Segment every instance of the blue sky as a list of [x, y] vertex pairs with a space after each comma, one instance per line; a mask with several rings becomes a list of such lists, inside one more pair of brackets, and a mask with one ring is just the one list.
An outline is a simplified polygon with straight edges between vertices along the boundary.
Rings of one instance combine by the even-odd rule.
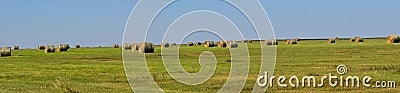
[[[33, 48], [40, 44], [47, 44], [68, 43], [73, 44], [78, 43], [84, 46], [112, 45], [114, 43], [121, 43], [126, 21], [136, 1], [134, 0], [2, 0], [0, 3], [0, 46], [19, 45], [24, 48], [30, 47]], [[272, 22], [275, 32], [277, 38], [293, 38], [297, 37], [308, 38], [347, 37], [359, 36], [370, 37], [382, 37], [391, 34], [400, 34], [400, 9], [400, 0], [260, 0], [267, 11]], [[192, 5], [197, 3], [188, 3], [188, 5]]]

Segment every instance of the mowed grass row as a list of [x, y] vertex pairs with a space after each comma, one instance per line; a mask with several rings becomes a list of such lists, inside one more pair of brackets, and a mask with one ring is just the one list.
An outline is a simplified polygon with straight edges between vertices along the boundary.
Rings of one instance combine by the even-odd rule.
[[[32, 50], [19, 50], [13, 51], [13, 56], [0, 58], [0, 92], [79, 92], [131, 92], [131, 88], [126, 80], [123, 64], [121, 57], [121, 49], [113, 48], [83, 48], [81, 49], [71, 49], [67, 52], [45, 54], [44, 51]], [[384, 39], [365, 39], [365, 43], [351, 43], [347, 40], [342, 40], [336, 41], [336, 44], [328, 44], [326, 40], [311, 40], [299, 41], [297, 45], [284, 45], [285, 41], [279, 41], [277, 48], [277, 62], [275, 72], [275, 76], [285, 76], [289, 77], [295, 75], [299, 77], [308, 75], [313, 76], [317, 76], [317, 82], [319, 83], [318, 77], [327, 75], [330, 73], [337, 75], [336, 68], [339, 64], [345, 64], [349, 69], [348, 74], [344, 75], [372, 76], [374, 81], [379, 80], [391, 80], [400, 82], [400, 45], [398, 44], [387, 44]], [[217, 58], [218, 63], [216, 71], [211, 79], [204, 83], [196, 86], [185, 85], [171, 78], [165, 70], [160, 52], [160, 47], [156, 47], [155, 53], [146, 54], [147, 61], [152, 74], [159, 85], [163, 89], [167, 92], [215, 92], [219, 90], [226, 81], [231, 66], [229, 50], [225, 48], [205, 48], [202, 46], [195, 46], [191, 47], [183, 46], [180, 49], [180, 59], [184, 69], [194, 74], [200, 70], [200, 66], [198, 63], [198, 58], [201, 53], [205, 51], [210, 51], [214, 53]], [[275, 83], [274, 87], [267, 90], [273, 92], [343, 92], [374, 92], [378, 91], [385, 92], [393, 92], [400, 91], [399, 88], [370, 88], [362, 87], [358, 88], [338, 87], [330, 87], [327, 82], [323, 88], [302, 87], [294, 88], [280, 88]], [[259, 71], [261, 57], [260, 46], [258, 42], [254, 42], [248, 45], [251, 57], [250, 72], [243, 92], [250, 92], [254, 85]]]

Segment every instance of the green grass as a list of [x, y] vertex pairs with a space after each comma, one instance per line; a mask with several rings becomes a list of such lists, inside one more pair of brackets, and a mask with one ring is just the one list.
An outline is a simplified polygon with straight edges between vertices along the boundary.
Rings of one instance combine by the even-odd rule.
[[0, 58], [0, 91], [3, 92], [68, 92], [67, 88], [71, 92], [75, 91], [78, 92], [127, 92], [131, 91], [125, 76], [122, 62], [120, 49], [104, 48], [86, 48], [84, 49], [71, 49], [67, 52], [45, 54], [44, 51], [32, 50], [19, 50], [13, 51], [13, 56]]
[[[13, 51], [13, 56], [0, 58], [0, 92], [131, 92], [131, 89], [126, 79], [122, 60], [121, 59], [121, 49], [107, 48], [84, 48], [80, 49], [71, 49], [67, 52], [45, 54], [44, 51], [32, 50], [19, 50]], [[387, 44], [384, 39], [366, 39], [364, 43], [351, 43], [347, 40], [340, 40], [333, 44], [329, 44], [324, 40], [311, 40], [301, 41], [296, 45], [284, 45], [284, 41], [279, 41], [277, 48], [277, 62], [275, 72], [275, 76], [285, 76], [289, 77], [295, 75], [299, 77], [309, 75], [318, 76], [324, 76], [330, 73], [336, 74], [336, 66], [340, 64], [344, 64], [349, 68], [348, 75], [352, 75], [363, 76], [367, 75], [373, 77], [373, 81], [380, 80], [392, 80], [400, 83], [400, 44]], [[204, 83], [199, 85], [193, 86], [182, 84], [171, 78], [165, 70], [164, 66], [161, 60], [160, 47], [156, 48], [155, 53], [145, 55], [151, 72], [159, 86], [167, 92], [216, 92], [223, 86], [229, 74], [230, 66], [230, 58], [228, 49], [214, 48], [204, 48], [201, 46], [188, 47], [184, 46], [180, 48], [180, 59], [184, 69], [191, 73], [195, 73], [199, 71], [198, 56], [205, 51], [211, 51], [216, 55], [218, 63], [216, 71], [211, 79]], [[305, 87], [291, 88], [282, 88], [275, 85], [273, 88], [269, 88], [268, 91], [275, 92], [375, 92], [395, 92], [400, 91], [400, 88], [370, 88], [362, 87], [358, 88], [344, 87], [329, 87], [326, 82], [324, 87], [320, 88]], [[261, 58], [260, 53], [260, 46], [257, 42], [253, 42], [249, 47], [251, 57], [250, 72], [248, 79], [243, 92], [250, 92], [255, 83], [258, 73]]]

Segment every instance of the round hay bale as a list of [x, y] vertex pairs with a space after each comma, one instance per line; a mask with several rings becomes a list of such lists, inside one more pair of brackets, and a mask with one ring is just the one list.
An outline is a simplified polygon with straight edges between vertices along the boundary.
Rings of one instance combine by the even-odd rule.
[[290, 44], [297, 44], [297, 41], [295, 40], [291, 40]]
[[169, 44], [172, 46], [178, 45], [175, 43], [171, 43], [173, 44]]
[[139, 49], [139, 45], [136, 43], [132, 43], [132, 51], [140, 50]]
[[46, 45], [45, 50], [44, 48], [45, 52], [46, 53], [52, 53], [56, 51], [56, 49], [54, 45]]
[[288, 40], [287, 39], [286, 44], [292, 45], [293, 44], [297, 44], [297, 41], [295, 40]]
[[227, 41], [227, 48], [237, 48], [238, 47], [238, 43], [233, 41], [229, 41], [228, 43]]
[[79, 44], [75, 44], [75, 48], [80, 48], [80, 45]]
[[335, 37], [336, 42], [337, 41], [341, 39], [339, 37]]
[[349, 41], [351, 42], [355, 42], [355, 38], [350, 38]]
[[246, 43], [252, 43], [252, 40], [246, 40]]
[[70, 45], [68, 44], [63, 44], [63, 46], [64, 46], [68, 49], [70, 49]]
[[195, 44], [193, 42], [189, 42], [188, 41], [187, 46], [193, 46]]
[[219, 41], [217, 44], [217, 45], [219, 48], [223, 48], [227, 47], [227, 45], [226, 41]]
[[363, 42], [364, 41], [362, 37], [358, 36], [356, 37], [355, 38], [355, 42]]
[[328, 43], [335, 43], [336, 41], [336, 39], [328, 39]]
[[198, 46], [203, 44], [200, 42], [196, 42], [195, 45]]
[[393, 34], [393, 35], [388, 36], [387, 39], [387, 43], [400, 43], [400, 36], [398, 35]]
[[161, 47], [163, 48], [167, 48], [171, 45], [168, 43], [162, 43]]
[[213, 41], [205, 41], [204, 46], [206, 48], [210, 47], [214, 47], [215, 46], [215, 42]]
[[252, 43], [252, 40], [242, 40], [242, 43]]
[[44, 45], [38, 45], [37, 51], [38, 50], [44, 50], [46, 46]]
[[290, 40], [286, 40], [285, 44], [290, 44], [291, 41]]
[[278, 41], [276, 40], [272, 40], [272, 41], [274, 44], [272, 45], [278, 45]]
[[14, 50], [19, 50], [21, 48], [17, 45], [15, 45], [14, 48]]
[[119, 45], [117, 44], [113, 44], [113, 48], [119, 48]]
[[68, 50], [68, 46], [67, 48], [66, 44], [58, 44], [57, 47], [57, 52], [61, 52], [66, 51]]
[[210, 44], [212, 44], [214, 47], [217, 46], [217, 42], [212, 41]]
[[150, 42], [144, 42], [140, 43], [139, 53], [154, 53], [154, 44]]
[[124, 43], [122, 46], [122, 50], [131, 50], [132, 49], [132, 45], [129, 43]]
[[264, 45], [278, 45], [278, 41], [272, 40], [264, 40]]
[[4, 48], [0, 48], [0, 57], [12, 56], [11, 55], [11, 47], [2, 47]]

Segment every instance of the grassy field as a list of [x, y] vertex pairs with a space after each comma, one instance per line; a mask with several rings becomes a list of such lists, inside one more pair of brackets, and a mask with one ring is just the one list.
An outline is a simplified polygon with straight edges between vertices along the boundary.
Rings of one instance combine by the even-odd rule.
[[[122, 60], [121, 49], [111, 48], [82, 48], [80, 49], [71, 49], [67, 52], [45, 54], [44, 51], [34, 50], [17, 50], [13, 51], [13, 56], [0, 58], [0, 92], [132, 92], [125, 76], [124, 68]], [[277, 47], [277, 62], [275, 72], [275, 76], [285, 76], [289, 77], [295, 75], [299, 77], [306, 76], [325, 76], [330, 73], [337, 74], [336, 67], [340, 64], [345, 64], [349, 70], [347, 75], [352, 75], [363, 76], [367, 75], [373, 77], [373, 81], [380, 80], [400, 81], [400, 44], [387, 44], [384, 39], [366, 39], [364, 43], [351, 43], [347, 40], [341, 40], [334, 44], [329, 44], [324, 40], [315, 40], [301, 41], [296, 45], [284, 45], [284, 41], [280, 41]], [[211, 51], [216, 55], [218, 63], [216, 71], [211, 79], [203, 84], [195, 86], [191, 86], [180, 83], [171, 78], [165, 70], [160, 54], [160, 48], [156, 47], [155, 53], [146, 54], [147, 61], [151, 72], [160, 87], [167, 92], [216, 92], [222, 87], [229, 74], [230, 66], [230, 58], [228, 49], [212, 48], [203, 48], [202, 46], [186, 47], [180, 47], [180, 56], [183, 67], [189, 72], [194, 73], [200, 70], [200, 66], [198, 63], [198, 56], [204, 51]], [[362, 87], [358, 88], [346, 87], [329, 87], [326, 82], [324, 87], [312, 88], [314, 87], [283, 88], [275, 86], [267, 91], [276, 92], [358, 92], [395, 92], [400, 91], [400, 88], [372, 88]], [[260, 60], [260, 46], [258, 42], [253, 42], [249, 47], [251, 58], [251, 67], [249, 76], [243, 92], [250, 92], [254, 85], [258, 75]]]

